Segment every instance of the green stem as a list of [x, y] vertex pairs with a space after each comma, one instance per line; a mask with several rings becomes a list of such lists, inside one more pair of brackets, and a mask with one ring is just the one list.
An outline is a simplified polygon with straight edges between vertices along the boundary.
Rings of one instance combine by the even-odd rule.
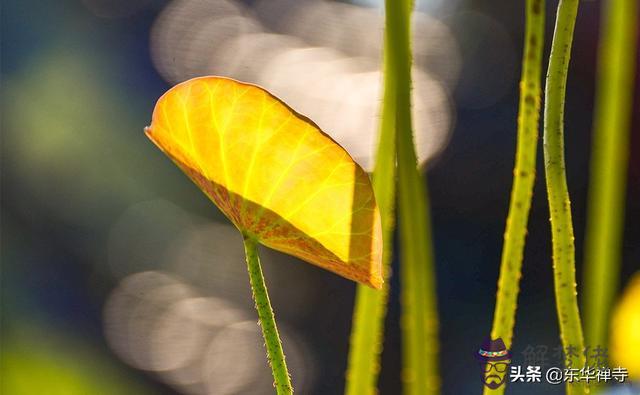
[[261, 267], [257, 249], [257, 242], [247, 235], [243, 235], [246, 258], [252, 291], [267, 352], [268, 359], [271, 367], [278, 395], [285, 395], [292, 394], [293, 390], [290, 379], [274, 315], [270, 302]]
[[376, 394], [377, 380], [380, 367], [380, 356], [382, 349], [384, 322], [388, 297], [388, 284], [384, 283], [382, 290], [376, 290], [363, 285], [358, 285], [357, 290], [351, 337], [345, 394], [350, 395], [371, 395]]
[[[399, 176], [398, 200], [401, 259], [400, 277], [402, 286], [401, 299], [403, 310], [401, 324], [403, 339], [403, 369], [402, 376], [405, 387], [405, 393], [411, 395], [429, 395], [439, 393], [438, 354], [439, 343], [438, 338], [438, 322], [431, 234], [428, 196], [426, 186], [423, 182], [422, 177], [415, 167], [411, 168], [401, 165], [399, 160], [398, 170]], [[414, 147], [398, 148], [399, 156]]]
[[[535, 178], [536, 162], [541, 93], [542, 53], [544, 45], [544, 13], [545, 5], [543, 0], [527, 0], [525, 14], [525, 31], [520, 90], [518, 125], [518, 140], [514, 170], [514, 177], [504, 239], [496, 304], [491, 335], [493, 339], [502, 338], [507, 348], [511, 348], [521, 273], [526, 234]], [[503, 394], [506, 386], [504, 385], [494, 390], [484, 387], [484, 394]]]
[[401, 324], [403, 340], [403, 368], [402, 377], [406, 395], [429, 395], [438, 393], [440, 387], [437, 361], [438, 349], [438, 321], [436, 300], [432, 241], [428, 195], [425, 180], [419, 170], [413, 139], [411, 109], [411, 66], [410, 25], [412, 6], [412, 0], [386, 0], [387, 27], [389, 31], [390, 47], [394, 50], [388, 54], [396, 76], [396, 136], [397, 152], [399, 229], [401, 257], [400, 268], [402, 313]]
[[586, 342], [592, 349], [597, 346], [606, 347], [610, 310], [617, 288], [619, 279], [624, 212], [626, 179], [629, 151], [629, 137], [634, 85], [634, 68], [636, 57], [636, 45], [638, 16], [638, 0], [610, 0], [602, 3], [602, 33], [600, 41], [591, 165], [591, 176], [588, 200], [588, 211], [585, 244], [585, 268], [583, 298], [583, 306], [585, 310], [585, 332]]
[[[578, 0], [560, 0], [558, 9], [546, 81], [544, 123], [544, 150], [546, 181], [552, 233], [554, 282], [557, 310], [562, 344], [566, 351], [570, 346], [577, 350], [576, 355], [567, 354], [567, 363], [574, 367], [580, 368], [585, 365], [584, 344], [577, 299], [575, 276], [575, 247], [570, 202], [566, 179], [564, 149], [564, 107], [567, 75], [574, 29], [578, 6]], [[588, 386], [581, 383], [568, 384], [566, 392], [570, 395], [588, 392]]]
[[395, 77], [394, 66], [389, 54], [391, 50], [388, 27], [385, 31], [384, 70], [384, 96], [382, 105], [380, 134], [373, 177], [373, 188], [381, 215], [381, 220], [383, 243], [383, 254], [382, 263], [385, 280], [382, 290], [378, 291], [363, 285], [358, 285], [354, 310], [345, 394], [350, 395], [372, 395], [376, 393], [378, 375], [380, 368], [380, 355], [382, 351], [384, 324], [387, 308], [389, 291], [390, 263], [392, 255], [394, 216], [396, 151], [395, 146]]

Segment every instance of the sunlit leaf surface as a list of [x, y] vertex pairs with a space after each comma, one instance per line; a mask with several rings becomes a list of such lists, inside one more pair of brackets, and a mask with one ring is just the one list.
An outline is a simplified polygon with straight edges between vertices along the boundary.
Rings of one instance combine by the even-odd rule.
[[615, 308], [612, 315], [610, 331], [611, 335], [611, 366], [627, 368], [630, 379], [635, 381], [640, 380], [640, 309], [637, 307], [640, 300], [640, 271], [630, 279], [626, 288]]
[[217, 77], [201, 77], [179, 84], [162, 96], [155, 107], [151, 126], [145, 130], [151, 140], [177, 164], [208, 196], [241, 231], [254, 237], [266, 246], [295, 256], [345, 277], [379, 288], [382, 282], [380, 265], [382, 245], [379, 214], [368, 175], [356, 164], [346, 151], [320, 130], [318, 126], [261, 88], [229, 79]]

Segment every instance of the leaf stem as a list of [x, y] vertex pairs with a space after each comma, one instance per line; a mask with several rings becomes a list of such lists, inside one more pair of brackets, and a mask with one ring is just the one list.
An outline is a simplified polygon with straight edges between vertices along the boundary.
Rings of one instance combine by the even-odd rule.
[[244, 245], [249, 276], [252, 291], [267, 352], [268, 359], [271, 367], [278, 395], [288, 395], [293, 393], [293, 389], [291, 383], [273, 311], [270, 302], [261, 267], [257, 249], [257, 243], [254, 239], [247, 235], [243, 234]]
[[385, 0], [385, 6], [390, 45], [393, 50], [389, 55], [396, 78], [395, 117], [397, 153], [398, 191], [398, 208], [400, 248], [400, 269], [402, 316], [401, 320], [403, 364], [402, 378], [404, 383], [404, 393], [411, 395], [426, 395], [437, 394], [440, 388], [438, 362], [438, 323], [434, 273], [434, 265], [428, 194], [425, 180], [418, 167], [417, 158], [413, 139], [411, 105], [411, 69], [412, 63], [410, 39], [410, 25], [413, 0]]
[[585, 312], [585, 331], [586, 343], [591, 347], [606, 347], [610, 310], [619, 281], [627, 167], [629, 154], [629, 137], [634, 85], [634, 69], [637, 48], [638, 0], [610, 0], [602, 3], [602, 30], [600, 42], [592, 151], [585, 245], [585, 268], [583, 298], [582, 302]]
[[[517, 135], [518, 139], [514, 171], [514, 177], [504, 238], [495, 311], [491, 335], [493, 339], [502, 338], [507, 348], [511, 348], [524, 249], [536, 171], [536, 160], [541, 94], [542, 54], [544, 44], [545, 0], [527, 0], [525, 11], [525, 31], [521, 78]], [[503, 385], [494, 390], [484, 387], [484, 394], [503, 394], [506, 386]]]
[[[577, 300], [575, 277], [575, 246], [570, 203], [565, 170], [564, 145], [564, 109], [567, 75], [574, 29], [578, 7], [578, 0], [560, 0], [558, 7], [546, 81], [544, 123], [544, 152], [546, 181], [552, 233], [554, 282], [558, 318], [562, 344], [565, 350], [572, 348], [578, 352], [566, 354], [566, 364], [580, 368], [585, 365], [583, 336]], [[567, 394], [571, 395], [575, 394], [588, 393], [588, 386], [578, 383], [567, 383]]]
[[372, 183], [377, 202], [381, 215], [381, 221], [383, 244], [382, 270], [385, 281], [382, 290], [376, 290], [358, 283], [357, 288], [352, 327], [345, 394], [350, 395], [372, 395], [377, 393], [377, 381], [380, 368], [380, 355], [382, 351], [385, 318], [387, 309], [389, 291], [390, 265], [392, 253], [394, 222], [396, 160], [395, 127], [395, 75], [390, 46], [389, 29], [385, 29], [384, 50], [384, 96], [382, 106], [380, 132]]
[[370, 287], [359, 284], [357, 288], [352, 331], [350, 341], [350, 346], [345, 394], [350, 395], [371, 395], [376, 394], [377, 381], [380, 368], [380, 356], [382, 348], [384, 325], [384, 319], [386, 314], [388, 297], [388, 284], [384, 283], [382, 290], [375, 290]]

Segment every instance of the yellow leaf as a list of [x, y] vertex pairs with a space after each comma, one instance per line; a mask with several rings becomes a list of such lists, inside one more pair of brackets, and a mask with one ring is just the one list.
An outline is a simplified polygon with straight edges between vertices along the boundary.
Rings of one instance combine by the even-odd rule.
[[627, 286], [612, 315], [610, 331], [611, 335], [611, 353], [612, 367], [620, 367], [627, 368], [628, 373], [631, 380], [640, 380], [640, 310], [639, 306], [640, 300], [640, 271], [632, 277]]
[[260, 87], [220, 77], [201, 77], [184, 82], [171, 89], [159, 99], [154, 110], [151, 126], [145, 130], [148, 137], [177, 164], [222, 211], [239, 230], [269, 247], [295, 256], [345, 277], [377, 288], [381, 288], [381, 253], [382, 245], [379, 214], [368, 175], [353, 160], [346, 151], [309, 120]]

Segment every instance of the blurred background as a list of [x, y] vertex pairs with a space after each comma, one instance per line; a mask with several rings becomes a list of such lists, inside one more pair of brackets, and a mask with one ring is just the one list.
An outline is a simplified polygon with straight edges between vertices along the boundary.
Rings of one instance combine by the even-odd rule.
[[[265, 394], [274, 393], [249, 289], [240, 236], [211, 202], [142, 134], [158, 97], [173, 84], [198, 75], [217, 74], [260, 84], [318, 123], [366, 168], [371, 169], [381, 91], [380, 59], [383, 24], [380, 0], [329, 1], [313, 0], [5, 0], [2, 5], [2, 307], [2, 350], [0, 390], [3, 394]], [[440, 318], [443, 394], [480, 394], [480, 371], [472, 355], [491, 328], [504, 226], [512, 177], [525, 2], [500, 2], [485, 0], [421, 0], [414, 17], [414, 118], [419, 156], [426, 169], [432, 205]], [[355, 283], [289, 257], [263, 248], [263, 266], [298, 394], [338, 394], [343, 392]], [[566, 117], [567, 170], [576, 230], [578, 280], [582, 279], [583, 244], [600, 1], [584, 1], [580, 7], [568, 83]], [[513, 348], [514, 363], [523, 363], [528, 347], [548, 346], [547, 363], [554, 365], [552, 349], [559, 345], [552, 278], [549, 228], [542, 167], [539, 161]], [[637, 83], [636, 87], [620, 293], [640, 267], [640, 118]], [[400, 387], [399, 284], [393, 277], [379, 393], [396, 395]], [[522, 384], [516, 390], [523, 394], [563, 394], [562, 386]], [[556, 1], [548, 1], [546, 58], [550, 42]], [[640, 315], [639, 292], [627, 303], [630, 314]]]

